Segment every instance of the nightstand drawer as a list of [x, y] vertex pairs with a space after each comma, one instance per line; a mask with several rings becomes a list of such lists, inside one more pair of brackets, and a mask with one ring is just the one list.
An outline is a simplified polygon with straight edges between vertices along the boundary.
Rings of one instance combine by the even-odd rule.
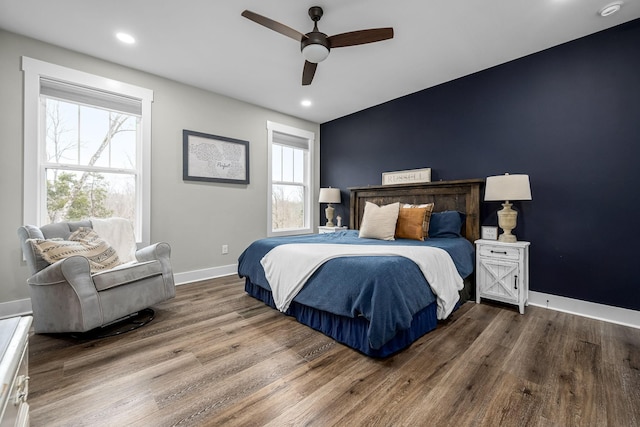
[[520, 252], [519, 248], [515, 247], [511, 247], [504, 245], [497, 246], [487, 245], [482, 245], [479, 249], [479, 255], [482, 257], [488, 257], [496, 259], [501, 259], [518, 260], [520, 257]]

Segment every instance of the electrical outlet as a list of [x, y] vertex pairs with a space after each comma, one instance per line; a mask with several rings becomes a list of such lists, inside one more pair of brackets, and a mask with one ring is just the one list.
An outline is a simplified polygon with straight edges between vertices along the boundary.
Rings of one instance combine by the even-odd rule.
[[222, 245], [222, 254], [228, 254], [229, 250], [228, 245], [224, 244], [226, 245]]

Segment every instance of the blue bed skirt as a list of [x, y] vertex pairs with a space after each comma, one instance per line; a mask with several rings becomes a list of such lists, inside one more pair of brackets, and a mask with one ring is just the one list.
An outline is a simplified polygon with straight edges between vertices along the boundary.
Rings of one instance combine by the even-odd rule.
[[[410, 346], [415, 341], [428, 332], [436, 328], [437, 324], [437, 304], [435, 301], [417, 313], [413, 318], [410, 328], [399, 332], [393, 338], [378, 349], [371, 348], [367, 337], [368, 321], [362, 317], [354, 318], [336, 315], [306, 306], [293, 301], [290, 307], [285, 314], [292, 316], [301, 323], [321, 332], [341, 343], [372, 357], [381, 358], [387, 357]], [[253, 297], [274, 308], [276, 307], [270, 291], [252, 283], [246, 277], [245, 286], [245, 291]]]

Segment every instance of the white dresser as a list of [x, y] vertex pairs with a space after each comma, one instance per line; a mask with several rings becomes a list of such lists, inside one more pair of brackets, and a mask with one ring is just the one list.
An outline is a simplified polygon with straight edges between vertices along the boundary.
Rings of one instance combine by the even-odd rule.
[[14, 317], [0, 320], [0, 352], [1, 356], [0, 365], [0, 378], [2, 382], [2, 388], [0, 396], [0, 427], [11, 426], [29, 426], [29, 406], [27, 402], [29, 380], [28, 373], [28, 345], [29, 331], [32, 321], [32, 317], [26, 316], [24, 317]]

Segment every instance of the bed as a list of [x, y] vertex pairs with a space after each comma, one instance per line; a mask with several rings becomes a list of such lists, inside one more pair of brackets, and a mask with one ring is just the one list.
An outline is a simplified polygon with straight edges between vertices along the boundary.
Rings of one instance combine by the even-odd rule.
[[[386, 357], [404, 349], [426, 333], [436, 328], [439, 319], [446, 318], [462, 302], [470, 298], [473, 285], [474, 254], [473, 243], [479, 236], [479, 196], [484, 180], [476, 179], [400, 185], [350, 188], [350, 229], [333, 233], [260, 239], [250, 245], [239, 257], [238, 274], [245, 279], [245, 290], [249, 295], [346, 345], [371, 357]], [[421, 207], [433, 204], [428, 238], [423, 240], [400, 238], [391, 241], [359, 237], [371, 224], [371, 204], [385, 208], [397, 202], [402, 206]], [[279, 281], [307, 262], [309, 258], [315, 261], [313, 268], [302, 267], [295, 292], [281, 291]], [[445, 271], [454, 270], [451, 276], [429, 273], [429, 264], [446, 264]], [[450, 294], [455, 281], [455, 302]], [[273, 267], [279, 263], [286, 267]]]

